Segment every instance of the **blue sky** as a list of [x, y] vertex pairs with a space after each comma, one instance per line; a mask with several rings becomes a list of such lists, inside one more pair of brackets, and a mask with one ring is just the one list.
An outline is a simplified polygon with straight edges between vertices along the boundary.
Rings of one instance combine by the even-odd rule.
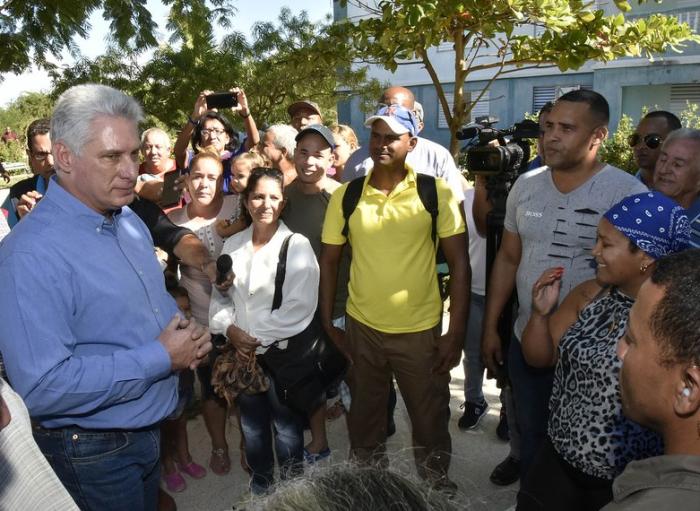
[[[246, 33], [256, 21], [275, 21], [282, 7], [287, 6], [295, 13], [305, 10], [312, 21], [322, 21], [327, 14], [332, 13], [333, 0], [235, 0], [234, 5], [239, 9], [233, 21], [233, 29]], [[15, 75], [8, 73], [3, 74], [4, 80], [0, 86], [0, 106], [4, 106], [24, 92], [48, 90], [51, 84], [47, 74], [41, 70], [34, 69], [21, 75]], [[88, 38], [84, 40], [77, 39], [81, 52], [87, 57], [96, 57], [104, 51], [104, 35], [107, 31], [108, 27], [107, 23], [102, 19], [101, 12], [96, 12], [91, 18], [92, 29]], [[158, 24], [160, 28], [158, 35], [159, 41], [166, 39], [165, 22], [167, 11], [159, 0], [148, 0], [148, 5], [154, 19]], [[69, 56], [64, 54], [51, 59], [60, 65], [69, 65], [73, 61]]]

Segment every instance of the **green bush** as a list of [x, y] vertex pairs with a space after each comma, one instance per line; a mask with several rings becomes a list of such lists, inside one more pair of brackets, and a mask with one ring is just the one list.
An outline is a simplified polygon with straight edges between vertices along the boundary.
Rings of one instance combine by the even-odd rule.
[[[0, 141], [0, 162], [7, 163], [22, 162], [27, 164], [27, 158], [24, 144], [20, 140], [5, 142]], [[14, 172], [10, 171], [10, 175]]]

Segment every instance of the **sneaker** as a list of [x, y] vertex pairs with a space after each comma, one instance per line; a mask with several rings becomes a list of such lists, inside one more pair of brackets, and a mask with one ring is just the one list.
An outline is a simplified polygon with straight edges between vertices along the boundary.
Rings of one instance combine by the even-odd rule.
[[314, 464], [327, 458], [331, 455], [331, 451], [328, 447], [324, 449], [317, 453], [310, 452], [305, 447], [303, 450], [304, 461], [308, 464]]
[[495, 467], [489, 478], [492, 483], [501, 486], [507, 486], [514, 483], [519, 480], [520, 465], [520, 461], [510, 456], [508, 456], [505, 460]]
[[500, 413], [499, 422], [496, 429], [496, 434], [499, 439], [507, 443], [510, 439], [509, 428], [505, 408], [502, 408]]
[[476, 428], [483, 417], [485, 416], [488, 409], [488, 404], [484, 402], [477, 404], [469, 402], [465, 402], [460, 408], [464, 408], [464, 412], [462, 416], [458, 421], [458, 427], [462, 430], [468, 430]]

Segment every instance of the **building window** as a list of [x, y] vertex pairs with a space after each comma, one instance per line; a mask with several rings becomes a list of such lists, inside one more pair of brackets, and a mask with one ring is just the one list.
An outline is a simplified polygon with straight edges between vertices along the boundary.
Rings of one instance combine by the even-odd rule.
[[700, 11], [694, 10], [695, 11], [688, 10], [690, 11], [679, 12], [676, 16], [680, 24], [681, 23], [687, 23], [692, 30], [697, 33], [699, 27], [698, 25], [700, 21]]
[[669, 109], [672, 113], [679, 114], [686, 109], [688, 103], [693, 103], [700, 104], [700, 84], [679, 84], [675, 85], [671, 85]]
[[[474, 122], [475, 118], [490, 115], [489, 91], [486, 91], [478, 102], [475, 104], [470, 113], [470, 117], [469, 122]], [[439, 101], [438, 104], [438, 128], [449, 128], [449, 127]], [[477, 98], [481, 91], [464, 91], [466, 101], [471, 97]], [[451, 109], [454, 101], [454, 95], [451, 93], [445, 93], [445, 97]]]
[[533, 96], [532, 109], [531, 113], [537, 114], [544, 105], [549, 102], [553, 102], [562, 95], [573, 90], [585, 89], [586, 90], [592, 90], [592, 86], [586, 85], [556, 86], [547, 86], [533, 87]]

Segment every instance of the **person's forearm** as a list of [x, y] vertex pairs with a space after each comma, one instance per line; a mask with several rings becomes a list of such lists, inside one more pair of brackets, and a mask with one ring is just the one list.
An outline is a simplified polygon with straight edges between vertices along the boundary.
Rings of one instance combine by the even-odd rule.
[[252, 115], [249, 110], [247, 117], [244, 117], [243, 121], [247, 137], [246, 138], [244, 148], [249, 151], [260, 143], [260, 137], [258, 129], [254, 119]]
[[485, 238], [487, 231], [487, 214], [494, 208], [488, 197], [488, 191], [486, 187], [486, 179], [479, 176], [476, 177], [475, 185], [474, 200], [472, 206], [472, 213], [476, 229], [479, 235]]
[[456, 264], [454, 268], [450, 268], [450, 289], [449, 293], [450, 301], [450, 305], [449, 309], [450, 315], [448, 331], [463, 340], [468, 318], [471, 283], [471, 268], [464, 257]]
[[182, 237], [173, 250], [174, 255], [178, 258], [181, 264], [192, 267], [204, 272], [206, 266], [213, 261], [207, 249], [195, 234], [187, 234]]
[[187, 121], [178, 135], [173, 151], [178, 169], [182, 169], [186, 168], [187, 161], [187, 149], [191, 139], [192, 134], [194, 130], [194, 126], [189, 120]]
[[320, 271], [319, 302], [319, 312], [323, 328], [327, 330], [332, 327], [332, 320], [333, 308], [337, 287], [337, 280], [339, 264], [339, 258], [335, 258], [328, 254], [323, 250], [319, 261]]
[[490, 275], [483, 325], [484, 330], [489, 329], [496, 330], [498, 325], [498, 320], [515, 287], [517, 265], [511, 262], [499, 251], [496, 258]]
[[522, 336], [521, 343], [523, 354], [528, 364], [534, 367], [550, 367], [554, 365], [556, 361], [556, 354], [549, 326], [549, 317], [541, 314], [533, 310]]

